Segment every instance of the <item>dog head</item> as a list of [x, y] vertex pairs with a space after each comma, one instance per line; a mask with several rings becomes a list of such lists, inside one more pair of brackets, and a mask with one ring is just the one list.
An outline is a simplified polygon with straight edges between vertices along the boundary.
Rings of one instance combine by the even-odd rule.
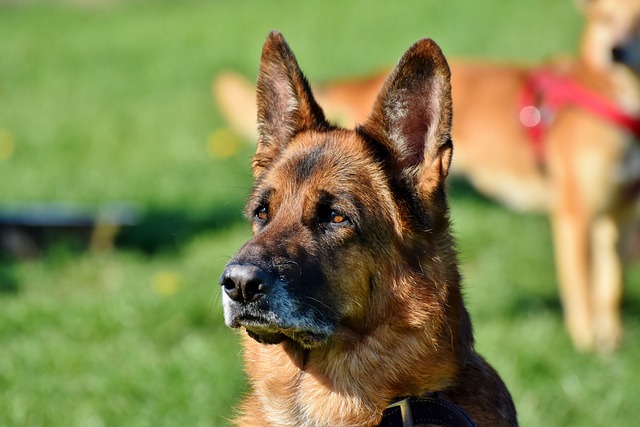
[[257, 85], [259, 139], [252, 166], [255, 180], [245, 212], [253, 227], [253, 236], [228, 263], [220, 279], [225, 323], [231, 327], [244, 327], [250, 336], [262, 343], [290, 342], [305, 348], [314, 348], [341, 334], [360, 337], [390, 316], [397, 316], [397, 325], [425, 322], [426, 317], [442, 315], [437, 311], [447, 304], [435, 300], [446, 297], [446, 280], [459, 280], [449, 234], [444, 184], [451, 157], [451, 102], [448, 66], [438, 46], [430, 40], [420, 40], [406, 52], [382, 88], [369, 119], [354, 130], [339, 129], [326, 121], [292, 53], [281, 34], [272, 31], [263, 48]]
[[582, 58], [595, 69], [604, 70], [617, 66], [624, 66], [629, 68], [636, 74], [640, 74], [640, 0], [582, 0], [586, 16], [585, 28], [582, 43]]

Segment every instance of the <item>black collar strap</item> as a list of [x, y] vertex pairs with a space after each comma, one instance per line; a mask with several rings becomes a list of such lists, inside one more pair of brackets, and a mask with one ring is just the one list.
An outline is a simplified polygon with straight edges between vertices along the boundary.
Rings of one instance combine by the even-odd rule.
[[393, 403], [386, 407], [379, 427], [411, 427], [418, 424], [427, 423], [450, 427], [475, 427], [475, 424], [461, 408], [453, 403], [435, 396], [430, 395], [422, 397], [410, 397], [404, 398]]

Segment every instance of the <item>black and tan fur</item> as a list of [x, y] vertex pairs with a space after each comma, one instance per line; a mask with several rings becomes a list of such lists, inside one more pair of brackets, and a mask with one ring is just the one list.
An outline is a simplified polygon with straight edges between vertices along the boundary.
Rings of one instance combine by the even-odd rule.
[[243, 426], [375, 426], [380, 422], [384, 408], [396, 397], [436, 392], [463, 408], [479, 426], [516, 426], [516, 413], [509, 392], [496, 372], [474, 350], [470, 318], [463, 304], [456, 254], [450, 234], [445, 182], [452, 156], [450, 75], [448, 65], [437, 44], [427, 39], [417, 42], [406, 52], [383, 86], [368, 119], [354, 130], [337, 128], [327, 122], [282, 35], [272, 31], [264, 45], [257, 87], [259, 139], [253, 166], [255, 182], [245, 212], [253, 224], [254, 235], [229, 262], [221, 278], [225, 323], [245, 329], [244, 356], [251, 387], [236, 424]]

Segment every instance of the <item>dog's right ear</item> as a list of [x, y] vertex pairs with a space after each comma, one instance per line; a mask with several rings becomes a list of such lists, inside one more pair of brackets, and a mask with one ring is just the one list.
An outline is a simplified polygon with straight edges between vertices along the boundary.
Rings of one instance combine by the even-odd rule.
[[254, 177], [258, 177], [279, 154], [296, 134], [306, 130], [315, 129], [325, 129], [330, 127], [326, 121], [322, 110], [314, 99], [309, 86], [303, 74], [300, 69], [295, 57], [282, 35], [276, 31], [272, 31], [268, 36], [263, 47], [257, 84], [258, 141], [256, 154], [252, 164]]

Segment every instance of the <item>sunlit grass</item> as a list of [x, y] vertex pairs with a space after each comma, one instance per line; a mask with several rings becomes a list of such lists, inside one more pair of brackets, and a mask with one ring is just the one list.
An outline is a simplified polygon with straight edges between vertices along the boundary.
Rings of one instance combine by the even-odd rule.
[[[229, 66], [254, 79], [262, 42], [270, 28], [282, 29], [311, 81], [364, 72], [390, 65], [415, 40], [429, 35], [441, 44], [446, 54], [532, 60], [575, 48], [579, 22], [570, 1], [532, 0], [518, 2], [418, 1], [398, 2], [283, 1], [276, 3], [256, 0], [203, 2], [142, 1], [130, 2], [102, 0], [99, 6], [73, 6], [92, 2], [26, 2], [0, 8], [0, 204], [23, 201], [134, 202], [141, 208], [141, 224], [122, 233], [114, 252], [81, 252], [58, 244], [30, 262], [0, 258], [0, 426], [225, 426], [244, 387], [237, 336], [223, 326], [217, 279], [225, 263], [248, 236], [248, 227], [240, 222], [242, 204], [251, 184], [251, 145], [230, 138], [209, 94], [212, 77]], [[634, 425], [638, 385], [640, 272], [637, 266], [628, 271], [625, 310], [626, 339], [620, 351], [609, 357], [577, 354], [564, 331], [556, 287], [550, 234], [545, 217], [512, 214], [454, 184], [452, 193], [453, 221], [465, 278], [465, 295], [474, 320], [478, 348], [500, 372], [511, 389], [524, 426], [565, 426]]]

